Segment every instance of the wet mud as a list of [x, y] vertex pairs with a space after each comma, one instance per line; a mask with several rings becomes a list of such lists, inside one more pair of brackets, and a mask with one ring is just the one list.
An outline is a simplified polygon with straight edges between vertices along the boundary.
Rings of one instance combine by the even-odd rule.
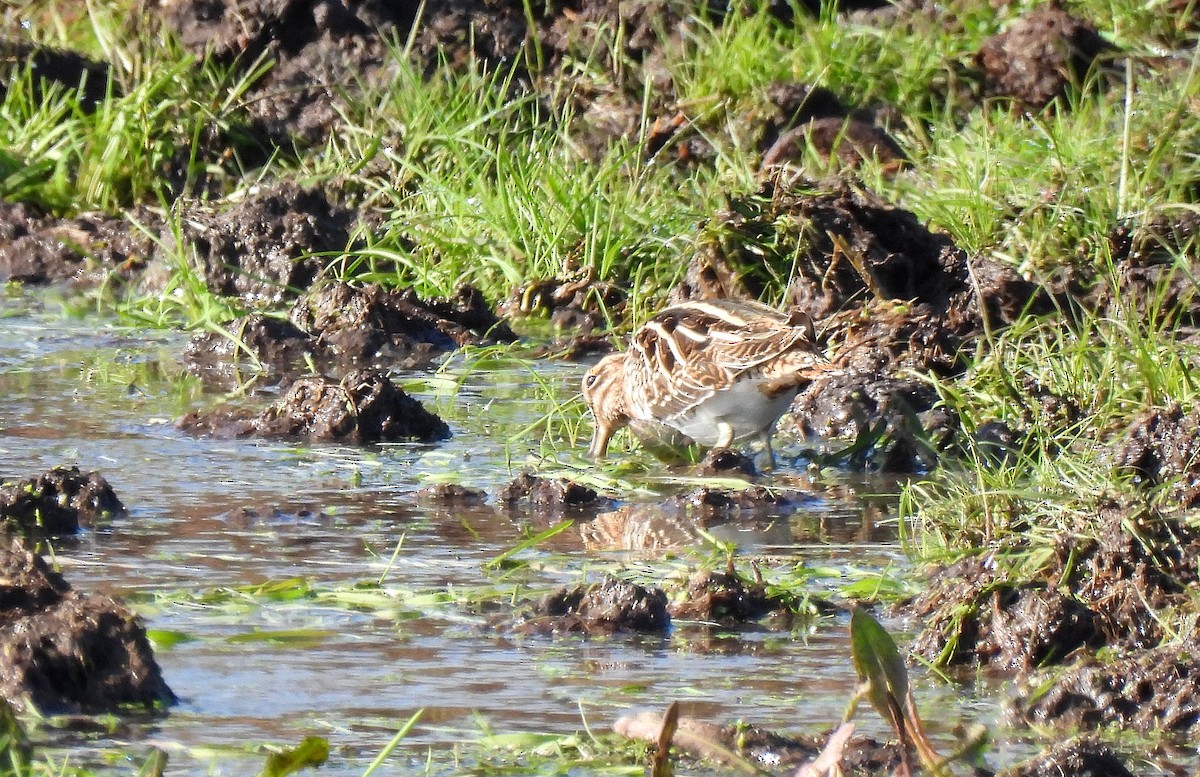
[[105, 478], [98, 472], [83, 473], [78, 467], [56, 467], [36, 477], [0, 483], [0, 523], [7, 523], [28, 531], [34, 530], [51, 535], [74, 534], [81, 528], [107, 524], [126, 515], [125, 507]]
[[1186, 412], [1175, 403], [1167, 408], [1147, 411], [1134, 420], [1123, 437], [1114, 447], [1113, 460], [1117, 467], [1136, 476], [1142, 484], [1151, 489], [1170, 485], [1169, 496], [1183, 508], [1191, 508], [1200, 505], [1200, 415], [1196, 411]]
[[[705, 626], [733, 627], [767, 619], [785, 627], [792, 621], [793, 603], [782, 596], [769, 593], [756, 567], [754, 578], [747, 578], [731, 568], [724, 570], [705, 569], [693, 573], [684, 580], [666, 580], [661, 586], [647, 587], [608, 575], [601, 582], [567, 586], [548, 594], [533, 606], [517, 612], [511, 626], [514, 632], [528, 634], [579, 634], [590, 635], [632, 632], [665, 634], [675, 621], [695, 622]], [[836, 609], [824, 601], [814, 600], [807, 609], [811, 612], [832, 612]], [[498, 626], [509, 627], [505, 622], [495, 621]]]
[[126, 219], [93, 212], [62, 219], [44, 212], [33, 205], [0, 200], [0, 282], [13, 281], [31, 285], [60, 284], [93, 287], [110, 280], [131, 281], [137, 278], [157, 251], [152, 238], [132, 226], [131, 221], [157, 223], [158, 219], [149, 211], [137, 207]]
[[[1057, 539], [1054, 555], [1034, 574], [1011, 578], [985, 557], [972, 558], [934, 572], [927, 590], [905, 608], [927, 624], [915, 643], [914, 651], [933, 660], [951, 647], [945, 662], [981, 661], [1009, 669], [1028, 670], [1043, 664], [1063, 662], [1075, 648], [1107, 646], [1145, 649], [1156, 645], [1164, 637], [1154, 613], [1160, 609], [1183, 603], [1188, 588], [1197, 584], [1197, 561], [1200, 556], [1200, 532], [1176, 517], [1161, 515], [1148, 508], [1111, 503], [1072, 532], [1064, 531]], [[971, 613], [962, 618], [963, 604]]]
[[453, 298], [423, 300], [410, 289], [386, 289], [376, 284], [354, 285], [339, 281], [319, 282], [293, 303], [288, 321], [253, 313], [224, 325], [224, 332], [205, 332], [193, 337], [184, 351], [184, 361], [192, 371], [219, 384], [241, 377], [242, 373], [263, 372], [276, 380], [308, 374], [313, 368], [337, 377], [360, 368], [412, 369], [426, 367], [447, 352], [466, 345], [482, 346], [515, 341], [516, 337], [506, 323], [496, 316], [476, 288], [463, 285]]
[[608, 576], [601, 582], [567, 587], [546, 595], [525, 617], [519, 617], [513, 628], [517, 633], [602, 635], [624, 631], [659, 634], [665, 634], [670, 623], [667, 595], [659, 588], [649, 588]]
[[294, 297], [311, 285], [327, 264], [336, 260], [349, 246], [354, 214], [345, 206], [334, 203], [322, 189], [307, 189], [290, 182], [283, 182], [251, 194], [231, 207], [206, 208], [200, 205], [191, 209], [184, 232], [203, 264], [206, 285], [213, 293], [242, 299], [251, 305], [276, 304]]
[[789, 603], [780, 597], [768, 594], [766, 587], [761, 578], [747, 580], [732, 569], [724, 570], [702, 570], [692, 575], [682, 589], [677, 594], [670, 608], [672, 618], [683, 620], [695, 620], [711, 624], [736, 625], [773, 616], [786, 619], [790, 617]]
[[1058, 743], [1032, 759], [1000, 772], [1000, 777], [1062, 777], [1067, 774], [1076, 777], [1133, 777], [1133, 773], [1127, 768], [1122, 758], [1107, 745], [1087, 736]]
[[1182, 645], [1170, 645], [1132, 653], [1124, 651], [1104, 659], [1094, 658], [1075, 664], [1055, 676], [1052, 685], [1039, 694], [1028, 694], [1015, 703], [1019, 711], [1030, 723], [1051, 723], [1066, 728], [1089, 729], [1114, 725], [1148, 734], [1165, 731], [1194, 736], [1200, 731], [1200, 694], [1194, 681], [1200, 671], [1199, 645], [1193, 639]]
[[277, 439], [355, 444], [413, 440], [431, 442], [448, 438], [451, 431], [444, 421], [398, 387], [382, 372], [356, 369], [339, 381], [321, 376], [300, 378], [293, 382], [282, 399], [259, 412], [243, 408], [192, 411], [178, 422], [179, 428], [193, 434], [232, 438], [259, 437]]
[[539, 476], [528, 470], [524, 470], [496, 493], [497, 501], [511, 509], [532, 507], [541, 510], [559, 511], [570, 508], [600, 508], [609, 503], [607, 499], [602, 498], [596, 490], [565, 478], [550, 478]]
[[42, 714], [115, 712], [129, 705], [155, 709], [172, 703], [175, 699], [155, 660], [143, 627], [129, 610], [110, 597], [84, 594], [74, 589], [19, 537], [4, 527], [0, 532], [0, 649], [5, 658], [0, 667], [0, 694], [15, 707]]

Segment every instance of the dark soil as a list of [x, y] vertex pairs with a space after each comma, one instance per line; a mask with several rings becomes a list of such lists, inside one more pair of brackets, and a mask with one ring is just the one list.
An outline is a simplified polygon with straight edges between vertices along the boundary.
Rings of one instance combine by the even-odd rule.
[[1108, 661], [1090, 660], [1073, 666], [1055, 676], [1052, 685], [1042, 693], [1020, 702], [1023, 714], [1031, 721], [1073, 728], [1091, 728], [1112, 724], [1146, 733], [1166, 731], [1195, 735], [1200, 731], [1200, 644], [1190, 642], [1124, 654]]
[[670, 622], [666, 595], [657, 588], [645, 588], [607, 575], [602, 582], [565, 588], [547, 595], [537, 605], [531, 614], [519, 620], [516, 629], [523, 633], [556, 633], [609, 634], [626, 631], [665, 634]]
[[6, 659], [0, 663], [0, 695], [16, 706], [42, 714], [114, 712], [126, 705], [155, 707], [174, 703], [175, 697], [163, 679], [142, 626], [131, 612], [109, 597], [83, 594], [73, 589], [18, 537], [6, 530], [0, 533], [0, 650]]
[[495, 315], [476, 288], [463, 285], [452, 299], [421, 300], [412, 289], [386, 289], [377, 285], [351, 286], [338, 281], [319, 285], [295, 303], [290, 314], [292, 322], [315, 338], [318, 351], [335, 364], [343, 366], [386, 363], [390, 366], [408, 368], [428, 364], [432, 355], [468, 345], [485, 345], [515, 341], [516, 337], [508, 326]]
[[[123, 281], [135, 278], [157, 251], [153, 240], [127, 220], [98, 213], [85, 213], [69, 218], [56, 218], [31, 205], [0, 200], [0, 282], [13, 281], [29, 284], [68, 283], [84, 286], [96, 286], [114, 276]], [[153, 229], [159, 222], [158, 217], [143, 209], [135, 209], [131, 217]]]
[[787, 603], [778, 597], [768, 595], [764, 583], [760, 580], [745, 580], [732, 570], [722, 571], [704, 570], [693, 575], [680, 593], [674, 596], [670, 609], [671, 616], [677, 619], [696, 620], [725, 625], [738, 624], [761, 619], [770, 615], [784, 615], [788, 613]]
[[1200, 215], [1184, 210], [1161, 214], [1142, 222], [1121, 223], [1110, 233], [1109, 240], [1116, 271], [1115, 280], [1105, 275], [1091, 281], [1091, 288], [1083, 298], [1093, 308], [1102, 314], [1123, 315], [1133, 313], [1168, 330], [1174, 326], [1200, 327], [1200, 299], [1196, 280], [1200, 267], [1200, 247], [1196, 239], [1200, 232]]
[[243, 371], [265, 371], [270, 374], [293, 374], [307, 369], [307, 361], [313, 359], [314, 342], [312, 337], [291, 323], [259, 314], [251, 314], [228, 323], [223, 327], [230, 336], [216, 332], [204, 332], [193, 337], [184, 349], [183, 358], [191, 371], [206, 375], [214, 372], [231, 376]]
[[947, 663], [980, 662], [1005, 670], [1028, 671], [1038, 666], [1061, 663], [1080, 649], [1090, 650], [1103, 646], [1133, 650], [1153, 648], [1165, 637], [1156, 614], [1161, 610], [1184, 606], [1192, 589], [1200, 583], [1200, 530], [1148, 509], [1110, 503], [1085, 525], [1064, 530], [1041, 568], [1010, 575], [990, 557], [974, 557], [931, 573], [927, 589], [902, 608], [925, 624], [911, 649], [928, 659]]
[[751, 515], [785, 515], [793, 512], [798, 503], [793, 492], [753, 485], [739, 489], [728, 489], [699, 486], [691, 490], [672, 495], [664, 503], [664, 507], [675, 510], [696, 520], [709, 521], [717, 519]]
[[1053, 746], [1049, 750], [1026, 762], [1017, 765], [1000, 773], [1000, 777], [1088, 777], [1134, 777], [1121, 760], [1108, 746], [1093, 739], [1087, 737], [1065, 741]]
[[823, 157], [837, 156], [845, 165], [853, 167], [867, 159], [875, 158], [896, 170], [907, 160], [904, 152], [885, 130], [876, 125], [874, 115], [869, 111], [852, 111], [829, 89], [798, 83], [776, 83], [768, 89], [767, 96], [774, 110], [765, 123], [759, 146], [764, 151], [762, 167], [766, 169], [802, 162], [805, 149], [811, 148]]
[[231, 377], [241, 368], [286, 377], [309, 372], [310, 365], [335, 376], [363, 367], [401, 369], [425, 368], [441, 353], [466, 345], [488, 345], [516, 340], [508, 325], [494, 315], [477, 289], [463, 285], [451, 299], [422, 300], [410, 289], [388, 289], [372, 284], [356, 286], [336, 281], [316, 285], [292, 305], [290, 322], [251, 313], [224, 326], [233, 339], [220, 332], [205, 332], [194, 337], [183, 354], [190, 369], [209, 378]]
[[239, 203], [222, 210], [208, 209], [198, 206], [190, 210], [184, 234], [193, 244], [203, 264], [206, 284], [212, 293], [240, 297], [251, 305], [274, 305], [296, 296], [311, 285], [326, 265], [336, 260], [348, 247], [354, 216], [350, 210], [333, 202], [327, 193], [319, 189], [305, 189], [292, 182], [281, 182], [269, 188], [255, 192]]
[[1170, 496], [1184, 508], [1200, 507], [1200, 413], [1194, 410], [1186, 414], [1179, 405], [1173, 404], [1165, 409], [1147, 411], [1134, 420], [1115, 450], [1114, 459], [1117, 466], [1138, 476], [1146, 485], [1151, 487], [1171, 483]]
[[4, 483], [0, 487], [0, 518], [25, 530], [36, 529], [51, 535], [73, 534], [81, 528], [101, 524], [126, 516], [126, 509], [104, 477], [97, 472], [83, 474], [78, 467], [56, 467], [34, 478]]
[[484, 490], [454, 483], [437, 483], [420, 489], [417, 493], [417, 499], [422, 502], [445, 506], [471, 506], [483, 504], [488, 497]]
[[697, 473], [703, 477], [730, 475], [742, 475], [748, 477], [752, 477], [758, 474], [752, 457], [740, 452], [727, 448], [713, 448], [708, 450], [704, 458], [697, 467]]
[[[519, 66], [520, 80], [528, 85], [534, 76], [526, 66], [554, 70], [565, 54], [574, 53], [582, 58], [594, 50], [601, 58], [630, 57], [640, 61], [660, 45], [656, 29], [680, 29], [682, 17], [673, 2], [536, 5], [532, 7], [506, 0], [440, 0], [422, 5], [386, 3], [374, 0], [348, 5], [312, 0], [284, 0], [270, 4], [256, 0], [200, 0], [171, 4], [165, 21], [198, 56], [210, 45], [219, 59], [247, 66], [263, 53], [279, 63], [254, 86], [251, 116], [284, 146], [294, 139], [305, 146], [322, 141], [338, 118], [339, 93], [385, 79], [390, 65], [389, 38], [404, 42], [421, 13], [412, 48], [413, 58], [430, 71], [443, 55], [451, 68], [477, 64], [489, 69]], [[601, 36], [597, 31], [616, 26], [626, 31], [618, 51], [606, 56], [603, 47], [614, 44], [613, 36]], [[621, 106], [633, 102], [619, 85], [614, 91]], [[679, 3], [686, 13], [694, 7]]]
[[339, 382], [319, 375], [296, 380], [281, 400], [257, 414], [243, 409], [223, 409], [207, 412], [193, 411], [180, 420], [179, 427], [189, 433], [241, 438], [252, 436], [318, 442], [334, 442], [356, 444], [410, 440], [429, 442], [447, 438], [451, 434], [446, 424], [399, 388], [382, 371], [358, 370], [349, 373]]
[[617, 284], [595, 281], [595, 269], [589, 266], [580, 270], [570, 277], [534, 280], [515, 288], [509, 296], [499, 307], [499, 313], [510, 318], [546, 315], [555, 330], [574, 330], [585, 334], [597, 329], [606, 327], [610, 319], [620, 320], [624, 312], [625, 293]]
[[1021, 109], [1037, 111], [1081, 86], [1092, 68], [1104, 57], [1111, 56], [1115, 49], [1100, 35], [1092, 24], [1071, 15], [1055, 1], [1037, 7], [1008, 28], [985, 41], [977, 56], [977, 63], [983, 74], [985, 96], [1009, 98]]
[[525, 469], [495, 494], [497, 501], [508, 506], [516, 506], [525, 504], [544, 509], [559, 510], [567, 508], [596, 507], [604, 501], [594, 489], [564, 478], [542, 478]]

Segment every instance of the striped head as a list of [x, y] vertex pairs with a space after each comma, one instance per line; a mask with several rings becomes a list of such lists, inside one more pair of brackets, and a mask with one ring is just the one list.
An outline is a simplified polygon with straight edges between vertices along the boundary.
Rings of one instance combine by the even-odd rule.
[[582, 394], [595, 419], [594, 433], [589, 452], [594, 459], [605, 456], [610, 439], [615, 432], [629, 423], [630, 419], [626, 398], [624, 366], [625, 354], [612, 354], [604, 358], [585, 374], [582, 384]]

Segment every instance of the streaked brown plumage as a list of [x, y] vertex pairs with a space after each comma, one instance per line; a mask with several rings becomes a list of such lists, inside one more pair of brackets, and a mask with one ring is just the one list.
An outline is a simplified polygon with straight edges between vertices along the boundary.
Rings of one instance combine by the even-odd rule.
[[763, 441], [770, 456], [770, 436], [777, 421], [801, 388], [831, 367], [816, 345], [811, 321], [804, 314], [785, 314], [755, 301], [722, 299], [686, 302], [660, 311], [635, 332], [626, 353], [607, 356], [585, 374], [582, 392], [597, 421], [590, 451], [595, 458], [603, 456], [613, 433], [624, 426], [665, 426], [704, 446], [724, 447], [753, 437]]

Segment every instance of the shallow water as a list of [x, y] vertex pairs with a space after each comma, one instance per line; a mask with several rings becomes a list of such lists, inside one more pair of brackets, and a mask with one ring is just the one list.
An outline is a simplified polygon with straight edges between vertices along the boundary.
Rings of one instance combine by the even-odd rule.
[[[408, 594], [502, 590], [514, 580], [483, 568], [489, 560], [560, 518], [484, 507], [448, 508], [419, 504], [414, 493], [433, 479], [447, 477], [494, 492], [541, 441], [517, 434], [548, 411], [544, 384], [561, 400], [572, 397], [581, 367], [561, 364], [465, 371], [453, 362], [444, 375], [462, 380], [456, 392], [426, 373], [416, 395], [448, 419], [455, 437], [438, 445], [394, 445], [364, 449], [189, 438], [172, 425], [187, 410], [219, 401], [184, 374], [176, 359], [186, 337], [117, 327], [98, 318], [72, 320], [12, 297], [0, 299], [0, 475], [26, 478], [58, 464], [102, 471], [130, 511], [127, 519], [58, 546], [57, 559], [73, 586], [126, 598], [151, 629], [189, 638], [155, 653], [180, 703], [165, 715], [101, 731], [72, 725], [38, 734], [75, 762], [99, 764], [105, 752], [161, 747], [171, 753], [171, 774], [250, 774], [258, 770], [264, 756], [247, 751], [262, 743], [290, 746], [309, 734], [326, 736], [334, 749], [323, 774], [358, 775], [412, 713], [424, 708], [424, 718], [389, 762], [393, 771], [424, 771], [427, 746], [441, 751], [481, 733], [607, 731], [618, 715], [682, 700], [685, 713], [719, 723], [739, 719], [783, 730], [820, 731], [837, 722], [856, 683], [848, 658], [845, 618], [820, 619], [809, 629], [749, 628], [736, 637], [679, 624], [670, 637], [560, 638], [506, 636], [488, 627], [475, 608], [446, 603], [431, 607]], [[814, 591], [829, 594], [859, 571], [905, 564], [889, 529], [864, 518], [864, 498], [831, 491], [772, 521], [716, 527], [713, 534], [777, 565], [800, 560], [831, 575], [813, 580]], [[532, 565], [515, 573], [532, 593], [578, 580], [616, 555], [589, 551], [573, 526], [520, 556]], [[918, 698], [938, 739], [951, 744], [950, 726], [963, 722], [996, 723], [996, 705], [965, 690], [922, 680]], [[286, 601], [234, 593], [212, 602], [222, 590], [300, 577], [315, 595]], [[380, 581], [393, 598], [385, 611], [349, 608], [341, 595], [356, 584]], [[864, 706], [859, 731], [885, 738], [883, 724]], [[129, 762], [117, 762], [113, 773], [129, 773]], [[778, 478], [800, 474], [785, 463]]]

